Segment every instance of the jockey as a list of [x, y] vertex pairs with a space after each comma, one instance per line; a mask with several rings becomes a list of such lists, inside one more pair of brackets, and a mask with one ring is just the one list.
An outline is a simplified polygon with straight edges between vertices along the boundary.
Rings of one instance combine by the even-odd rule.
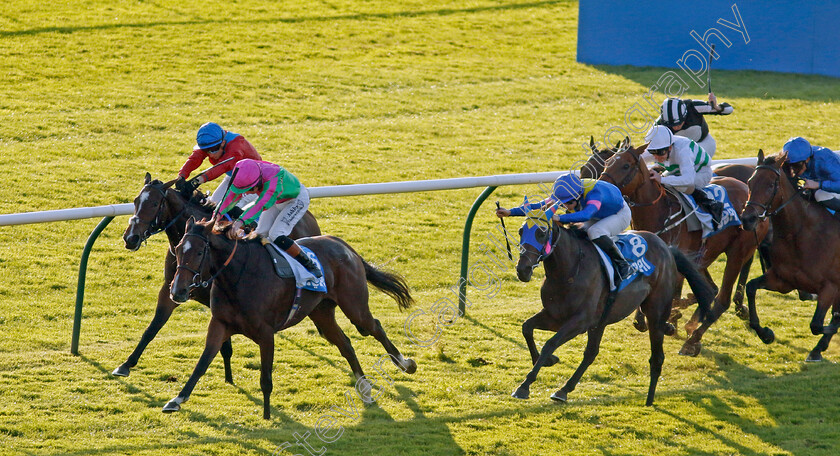
[[292, 173], [280, 166], [269, 162], [245, 159], [237, 163], [234, 170], [234, 177], [224, 200], [218, 207], [217, 221], [227, 213], [247, 194], [258, 194], [258, 198], [244, 208], [244, 213], [232, 223], [231, 229], [235, 231], [247, 223], [251, 223], [259, 219], [256, 230], [258, 234], [273, 241], [279, 247], [295, 259], [316, 277], [321, 277], [321, 273], [313, 261], [303, 252], [295, 241], [288, 237], [296, 223], [303, 217], [309, 206], [309, 192]]
[[795, 176], [802, 176], [805, 180], [804, 188], [816, 190], [814, 194], [815, 200], [835, 212], [840, 211], [840, 156], [828, 148], [817, 146], [811, 146], [809, 142], [800, 136], [788, 140], [783, 147], [783, 151], [787, 153], [788, 160], [792, 166]]
[[[215, 179], [224, 174], [224, 179], [208, 199], [217, 205], [221, 202], [230, 180], [231, 173], [237, 162], [243, 159], [261, 160], [261, 157], [254, 147], [245, 138], [238, 134], [224, 131], [217, 123], [209, 122], [202, 125], [199, 129], [196, 136], [196, 143], [191, 154], [180, 170], [175, 185], [176, 189], [187, 195], [191, 194], [199, 185]], [[234, 159], [218, 167], [208, 170], [206, 174], [188, 181], [189, 175], [201, 165], [205, 158], [209, 158], [209, 162], [213, 165], [230, 158]], [[238, 218], [242, 213], [241, 207], [255, 200], [257, 195], [249, 195], [240, 202], [239, 207], [233, 209], [228, 213], [232, 219]]]
[[[530, 210], [545, 208], [546, 216], [560, 223], [570, 223], [583, 222], [583, 228], [592, 242], [601, 248], [616, 264], [620, 280], [624, 280], [632, 274], [631, 266], [614, 243], [613, 239], [630, 225], [632, 217], [631, 210], [624, 200], [619, 189], [615, 185], [602, 181], [588, 181], [585, 185], [581, 179], [573, 174], [564, 174], [554, 182], [552, 196], [539, 202], [510, 209], [498, 208], [495, 213], [500, 218], [508, 216], [524, 216]], [[567, 210], [566, 214], [554, 215], [561, 205]]]
[[732, 113], [734, 108], [727, 103], [717, 104], [716, 98], [713, 93], [709, 93], [708, 103], [701, 100], [683, 100], [676, 98], [669, 98], [664, 101], [661, 107], [661, 115], [657, 120], [657, 124], [669, 127], [674, 134], [688, 138], [694, 141], [705, 150], [710, 157], [714, 157], [716, 150], [716, 142], [709, 132], [709, 127], [703, 115], [709, 114], [716, 115], [727, 115]]
[[[650, 169], [650, 178], [662, 184], [668, 185], [681, 192], [692, 196], [697, 204], [705, 209], [712, 217], [715, 230], [721, 221], [724, 205], [708, 196], [702, 189], [709, 184], [713, 174], [710, 165], [710, 156], [694, 141], [684, 137], [674, 135], [668, 127], [658, 125], [651, 128], [644, 139], [649, 143], [644, 155], [646, 160], [651, 155], [660, 169]], [[660, 175], [661, 170], [665, 171]]]

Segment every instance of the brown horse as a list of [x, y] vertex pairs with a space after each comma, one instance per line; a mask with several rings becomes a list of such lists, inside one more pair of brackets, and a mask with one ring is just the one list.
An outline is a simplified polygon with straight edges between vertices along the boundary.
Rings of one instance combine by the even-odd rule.
[[[714, 290], [689, 260], [676, 248], [670, 248], [659, 238], [648, 232], [637, 232], [647, 243], [646, 258], [656, 269], [648, 276], [641, 275], [623, 289], [615, 294], [613, 303], [608, 305], [609, 285], [594, 245], [581, 230], [563, 227], [554, 223], [549, 224], [543, 211], [532, 211], [521, 229], [521, 254], [516, 267], [518, 278], [524, 282], [530, 281], [533, 269], [542, 261], [545, 268], [545, 277], [541, 289], [542, 310], [523, 323], [522, 328], [534, 365], [524, 381], [511, 396], [527, 400], [531, 386], [542, 366], [555, 363], [557, 358], [552, 354], [559, 346], [580, 334], [587, 332], [587, 343], [581, 364], [562, 388], [551, 395], [552, 399], [565, 402], [569, 392], [573, 391], [585, 371], [598, 354], [601, 340], [606, 326], [622, 320], [641, 307], [650, 329], [649, 336], [651, 345], [650, 384], [645, 405], [652, 405], [656, 387], [664, 360], [663, 341], [665, 334], [672, 335], [676, 329], [668, 322], [673, 297], [684, 275], [698, 299], [700, 312], [704, 317], [714, 296]], [[533, 329], [556, 331], [538, 353], [533, 337]]]
[[[195, 190], [189, 199], [171, 188], [175, 181], [163, 182], [151, 179], [151, 175], [146, 173], [144, 185], [140, 193], [134, 200], [135, 210], [123, 235], [126, 249], [137, 251], [149, 237], [160, 232], [165, 232], [169, 241], [169, 248], [166, 255], [164, 269], [164, 282], [159, 291], [154, 317], [143, 334], [137, 346], [125, 362], [113, 371], [111, 375], [124, 377], [130, 375], [130, 369], [136, 366], [147, 345], [153, 340], [179, 304], [170, 298], [171, 283], [176, 271], [175, 248], [185, 233], [186, 220], [192, 217], [198, 219], [210, 217], [215, 206], [205, 201], [205, 194]], [[320, 229], [313, 215], [307, 211], [290, 235], [293, 239], [321, 234]], [[230, 362], [232, 348], [229, 340], [224, 342], [221, 351], [224, 363], [226, 382], [233, 383]], [[209, 288], [195, 288], [189, 297], [206, 306], [210, 306], [210, 295]]]
[[242, 334], [259, 344], [261, 357], [261, 372], [260, 383], [264, 399], [264, 419], [270, 418], [270, 401], [275, 332], [294, 325], [308, 316], [326, 339], [338, 347], [341, 354], [348, 362], [357, 380], [356, 387], [360, 394], [368, 394], [373, 388], [366, 378], [349, 340], [335, 320], [335, 309], [337, 305], [363, 336], [372, 335], [383, 345], [395, 365], [410, 374], [416, 372], [416, 362], [404, 357], [388, 338], [379, 321], [373, 318], [368, 307], [368, 282], [396, 300], [401, 309], [407, 309], [413, 301], [406, 283], [400, 276], [374, 268], [341, 239], [330, 236], [317, 236], [299, 240], [300, 245], [311, 249], [322, 262], [327, 292], [302, 291], [299, 300], [299, 310], [293, 311], [296, 292], [295, 280], [279, 278], [275, 273], [270, 255], [259, 239], [230, 239], [229, 233], [214, 231], [213, 221], [197, 222], [190, 220], [186, 226], [186, 233], [176, 248], [177, 272], [171, 286], [172, 298], [179, 303], [187, 300], [190, 290], [202, 282], [211, 282], [211, 319], [208, 330], [205, 348], [192, 374], [179, 394], [165, 405], [163, 412], [175, 412], [185, 402], [224, 342], [234, 334]]
[[[647, 166], [640, 157], [647, 145], [636, 148], [629, 147], [613, 156], [599, 179], [615, 184], [629, 200], [634, 228], [654, 232], [668, 244], [677, 246], [683, 251], [697, 254], [699, 266], [709, 281], [713, 283], [707, 268], [719, 255], [726, 253], [727, 259], [724, 274], [710, 317], [701, 325], [696, 311], [685, 327], [690, 335], [680, 350], [681, 355], [698, 356], [702, 347], [702, 336], [708, 328], [730, 305], [733, 287], [745, 263], [753, 257], [757, 244], [766, 234], [767, 224], [763, 223], [756, 232], [747, 232], [736, 226], [731, 226], [704, 240], [701, 231], [688, 231], [687, 223], [669, 222], [673, 217], [679, 219], [681, 206], [676, 197], [667, 192], [663, 186], [650, 178]], [[732, 178], [715, 178], [713, 182], [724, 187], [735, 210], [740, 212], [746, 202], [748, 190], [746, 185]]]
[[[755, 296], [758, 288], [785, 293], [798, 289], [817, 294], [817, 307], [810, 324], [813, 335], [821, 335], [820, 340], [807, 357], [807, 361], [821, 361], [823, 352], [840, 326], [840, 222], [819, 204], [810, 202], [801, 196], [792, 177], [785, 152], [765, 158], [761, 149], [758, 155], [758, 164], [749, 184], [750, 196], [742, 215], [743, 227], [748, 230], [754, 229], [761, 220], [770, 217], [775, 231], [775, 238], [770, 251], [771, 263], [765, 274], [747, 283], [746, 291], [750, 314], [750, 327], [755, 330], [763, 342], [770, 343], [775, 339], [773, 331], [766, 327], [761, 327], [755, 305]], [[828, 326], [823, 325], [829, 308], [832, 308], [832, 317]]]

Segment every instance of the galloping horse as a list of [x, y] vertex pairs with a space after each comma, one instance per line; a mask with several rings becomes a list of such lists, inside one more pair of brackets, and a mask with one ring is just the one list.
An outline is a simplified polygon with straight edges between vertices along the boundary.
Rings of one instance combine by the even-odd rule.
[[[199, 191], [195, 191], [189, 199], [171, 187], [175, 180], [164, 183], [158, 180], [152, 180], [150, 174], [146, 173], [144, 185], [140, 193], [134, 200], [135, 211], [123, 236], [126, 248], [135, 252], [152, 235], [162, 232], [166, 233], [170, 245], [165, 259], [164, 272], [164, 282], [158, 294], [157, 305], [153, 319], [143, 334], [137, 346], [125, 362], [113, 371], [112, 375], [125, 377], [136, 364], [147, 346], [155, 337], [168, 320], [175, 308], [179, 305], [170, 298], [170, 286], [176, 271], [175, 247], [180, 241], [185, 231], [186, 220], [191, 217], [198, 218], [209, 218], [214, 208], [213, 204], [205, 202], [205, 196]], [[317, 221], [308, 211], [290, 234], [293, 239], [321, 234]], [[221, 351], [224, 363], [226, 383], [233, 383], [230, 362], [232, 348], [229, 340], [223, 344]], [[191, 292], [190, 297], [206, 306], [210, 306], [210, 295], [209, 288], [197, 288]]]
[[[566, 228], [548, 221], [543, 211], [532, 211], [520, 230], [522, 251], [516, 267], [518, 278], [524, 282], [530, 281], [533, 269], [542, 261], [546, 274], [541, 289], [542, 310], [523, 323], [522, 328], [534, 365], [524, 381], [513, 394], [514, 398], [528, 399], [530, 385], [534, 382], [541, 367], [556, 363], [557, 359], [552, 353], [562, 344], [585, 332], [588, 339], [582, 362], [565, 385], [550, 397], [556, 401], [565, 401], [597, 354], [606, 325], [620, 321], [640, 307], [647, 319], [652, 354], [650, 360], [650, 381], [646, 405], [652, 405], [656, 387], [664, 360], [663, 341], [665, 334], [672, 335], [676, 330], [667, 320], [670, 314], [672, 299], [681, 281], [680, 274], [685, 276], [698, 299], [701, 314], [705, 315], [714, 296], [714, 290], [686, 257], [675, 247], [670, 248], [659, 238], [648, 232], [637, 232], [647, 243], [646, 258], [656, 269], [648, 276], [641, 275], [614, 296], [610, 297], [609, 282], [601, 266], [599, 256], [593, 243], [587, 239], [585, 232], [574, 228]], [[538, 354], [533, 337], [533, 329], [556, 331]], [[608, 298], [614, 298], [613, 304], [608, 304]]]
[[[770, 218], [775, 231], [775, 237], [770, 251], [771, 263], [765, 274], [748, 282], [746, 289], [750, 315], [750, 327], [755, 330], [764, 343], [772, 343], [775, 338], [773, 331], [766, 327], [761, 327], [755, 305], [755, 296], [758, 288], [785, 293], [798, 289], [817, 294], [817, 307], [809, 326], [813, 334], [822, 336], [817, 344], [807, 357], [807, 361], [820, 361], [832, 337], [840, 326], [840, 222], [818, 203], [812, 203], [801, 197], [792, 177], [785, 152], [765, 158], [761, 149], [758, 155], [758, 164], [749, 184], [750, 196], [742, 215], [743, 229], [752, 230], [761, 219]], [[828, 326], [823, 325], [828, 308], [832, 308], [832, 317]]]
[[[629, 200], [634, 228], [654, 232], [670, 245], [677, 245], [682, 251], [698, 253], [699, 266], [710, 283], [714, 283], [706, 269], [722, 253], [726, 254], [727, 260], [722, 281], [710, 317], [700, 325], [697, 311], [685, 327], [690, 336], [679, 351], [681, 355], [698, 356], [702, 347], [701, 338], [708, 328], [730, 305], [733, 286], [745, 263], [753, 257], [757, 244], [766, 234], [767, 224], [763, 223], [755, 233], [742, 230], [737, 226], [731, 226], [704, 240], [701, 231], [688, 231], [687, 224], [681, 223], [666, 225], [666, 221], [680, 213], [681, 206], [677, 198], [665, 190], [664, 186], [649, 178], [649, 172], [646, 164], [640, 157], [647, 145], [636, 148], [628, 147], [611, 158], [599, 179], [615, 184]], [[713, 182], [724, 187], [734, 208], [740, 212], [746, 202], [748, 190], [746, 185], [732, 178], [716, 178]]]
[[379, 321], [373, 318], [368, 307], [369, 292], [366, 281], [395, 299], [401, 309], [407, 309], [413, 301], [406, 283], [400, 276], [374, 268], [341, 239], [330, 236], [317, 236], [299, 240], [299, 244], [312, 250], [323, 266], [327, 292], [302, 291], [299, 297], [299, 309], [295, 312], [293, 306], [296, 295], [295, 279], [280, 278], [275, 274], [271, 257], [261, 242], [252, 235], [246, 240], [234, 239], [223, 231], [215, 232], [213, 221], [195, 222], [189, 219], [184, 237], [176, 248], [177, 272], [171, 286], [172, 298], [178, 302], [186, 302], [192, 289], [202, 282], [211, 282], [211, 316], [205, 348], [192, 374], [179, 394], [164, 406], [163, 412], [175, 412], [188, 399], [198, 380], [204, 373], [223, 343], [234, 334], [242, 334], [259, 344], [261, 357], [261, 372], [260, 383], [264, 399], [264, 418], [269, 419], [275, 332], [295, 325], [308, 315], [321, 334], [337, 347], [349, 364], [357, 380], [357, 390], [368, 394], [371, 389], [348, 338], [334, 319], [337, 305], [363, 336], [373, 335], [383, 346], [396, 366], [410, 374], [416, 372], [416, 362], [404, 357], [388, 338]]

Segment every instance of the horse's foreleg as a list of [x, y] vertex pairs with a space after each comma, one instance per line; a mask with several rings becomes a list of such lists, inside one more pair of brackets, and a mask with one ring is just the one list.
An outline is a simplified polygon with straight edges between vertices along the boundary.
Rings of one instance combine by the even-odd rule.
[[230, 338], [223, 342], [220, 351], [223, 359], [225, 375], [225, 382], [233, 385], [232, 371], [231, 367], [232, 347], [231, 339]]
[[583, 325], [584, 315], [583, 311], [562, 325], [556, 334], [551, 337], [544, 345], [536, 362], [524, 381], [511, 396], [513, 397], [526, 400], [530, 394], [530, 385], [535, 381], [541, 367], [545, 364], [556, 349], [561, 345], [584, 331]]
[[269, 327], [261, 333], [261, 339], [259, 342], [261, 362], [261, 367], [260, 384], [264, 399], [264, 411], [263, 415], [264, 419], [270, 419], [270, 397], [273, 387], [272, 375], [274, 351], [274, 335], [273, 328]]
[[[527, 320], [522, 325], [522, 333], [527, 345], [532, 358], [532, 364], [536, 364], [539, 354], [534, 340], [533, 333], [535, 329], [556, 331], [559, 327], [556, 321], [544, 309], [539, 312]], [[555, 365], [559, 360], [558, 356], [550, 355], [543, 366], [548, 367]]]
[[750, 257], [741, 268], [737, 285], [735, 288], [735, 293], [732, 301], [735, 305], [735, 312], [738, 317], [743, 320], [748, 320], [749, 316], [749, 311], [747, 307], [744, 303], [745, 285], [749, 277], [750, 270], [754, 260], [754, 257]]
[[568, 393], [573, 391], [580, 380], [582, 376], [598, 355], [601, 341], [605, 330], [605, 326], [601, 326], [594, 329], [589, 330], [587, 334], [587, 344], [584, 353], [583, 360], [574, 373], [568, 380], [562, 388], [551, 395], [551, 399], [562, 402], [566, 402]]
[[648, 393], [645, 404], [647, 406], [653, 406], [655, 392], [661, 372], [665, 357], [663, 348], [664, 332], [663, 333], [664, 322], [651, 330], [649, 335], [651, 346], [651, 357], [649, 361], [650, 367], [650, 381]]
[[130, 369], [136, 366], [141, 356], [148, 345], [156, 336], [161, 328], [165, 325], [174, 310], [179, 304], [170, 299], [169, 292], [169, 282], [167, 281], [159, 291], [157, 305], [154, 316], [152, 320], [144, 332], [138, 344], [126, 361], [112, 372], [113, 376], [127, 377], [130, 373]]
[[231, 337], [229, 332], [224, 324], [215, 318], [211, 318], [208, 330], [205, 348], [193, 372], [179, 394], [164, 406], [163, 411], [167, 413], [180, 410], [180, 404], [187, 401], [199, 379], [203, 375], [218, 352], [223, 342]]
[[830, 288], [821, 290], [818, 294], [818, 300], [814, 315], [810, 324], [810, 328], [813, 335], [827, 335], [836, 333], [837, 328], [832, 326], [826, 327], [824, 325], [825, 317], [828, 309], [836, 305], [839, 293], [832, 285]]

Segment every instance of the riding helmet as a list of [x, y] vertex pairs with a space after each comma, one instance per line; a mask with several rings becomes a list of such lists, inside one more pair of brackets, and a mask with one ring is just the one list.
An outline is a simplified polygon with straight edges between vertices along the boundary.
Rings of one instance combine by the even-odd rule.
[[801, 137], [795, 137], [788, 140], [783, 147], [783, 151], [788, 153], [788, 159], [790, 163], [798, 163], [807, 160], [811, 155], [811, 145], [807, 140]]
[[258, 184], [261, 176], [260, 164], [256, 160], [248, 159], [244, 159], [237, 163], [234, 171], [235, 175], [231, 183], [230, 191], [237, 194], [246, 192]]
[[557, 178], [553, 186], [553, 196], [559, 201], [563, 203], [567, 203], [571, 201], [579, 199], [583, 194], [583, 183], [579, 177], [571, 173], [569, 174], [565, 174]]
[[663, 103], [661, 107], [661, 120], [662, 124], [669, 127], [678, 125], [684, 122], [687, 115], [687, 106], [683, 100], [676, 98], [668, 98]]
[[213, 122], [209, 122], [202, 125], [199, 129], [196, 136], [196, 141], [198, 149], [207, 149], [215, 146], [221, 144], [224, 136], [224, 131], [219, 125]]
[[666, 148], [674, 144], [673, 134], [669, 128], [660, 125], [656, 125], [649, 130], [645, 137], [645, 141], [649, 143], [647, 149], [648, 150], [658, 150]]

